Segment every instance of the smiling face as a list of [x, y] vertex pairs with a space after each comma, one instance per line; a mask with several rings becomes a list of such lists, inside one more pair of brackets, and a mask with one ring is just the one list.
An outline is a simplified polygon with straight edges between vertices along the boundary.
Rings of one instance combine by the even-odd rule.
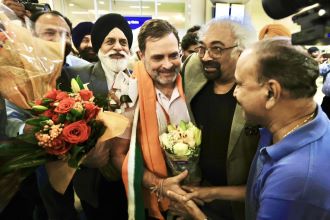
[[124, 33], [118, 28], [113, 28], [108, 34], [103, 41], [102, 46], [101, 44], [100, 50], [105, 54], [109, 53], [111, 58], [114, 59], [120, 59], [125, 57], [121, 54], [124, 53], [129, 54], [129, 48], [128, 41]]
[[[236, 63], [238, 58], [240, 54], [239, 52], [232, 52], [234, 48], [232, 49], [228, 49], [221, 51], [221, 56], [217, 57], [208, 50], [205, 53], [201, 60], [203, 66], [204, 72], [205, 77], [211, 80], [217, 80], [224, 82], [229, 82], [234, 81], [234, 75]], [[204, 34], [201, 39], [201, 46], [207, 49], [214, 48], [222, 50], [221, 49], [235, 46], [236, 44], [234, 35], [230, 26], [225, 24], [214, 24], [209, 27]]]
[[129, 47], [127, 38], [126, 37], [122, 31], [118, 28], [113, 28], [105, 38], [99, 50], [98, 55], [99, 58], [102, 63], [103, 64], [108, 68], [114, 72], [117, 72], [122, 71], [127, 68], [129, 55], [130, 55]]
[[150, 38], [150, 37], [146, 39], [146, 46], [145, 51], [141, 54], [141, 58], [148, 73], [153, 80], [157, 88], [161, 88], [169, 86], [173, 86], [180, 69], [181, 63], [179, 53], [178, 41], [174, 34], [172, 33], [159, 39]]
[[249, 50], [243, 52], [238, 61], [235, 73], [236, 86], [234, 92], [234, 96], [237, 100], [237, 101], [241, 106], [243, 110], [245, 119], [248, 121], [262, 124], [263, 121], [262, 118], [268, 98], [268, 91], [265, 84], [258, 82], [258, 78], [257, 71], [258, 71], [257, 64], [257, 55], [251, 49], [247, 49]]

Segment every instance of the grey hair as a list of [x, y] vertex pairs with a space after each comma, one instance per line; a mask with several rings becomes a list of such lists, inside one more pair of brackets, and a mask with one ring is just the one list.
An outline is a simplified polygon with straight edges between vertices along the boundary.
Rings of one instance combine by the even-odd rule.
[[224, 17], [222, 18], [215, 18], [211, 20], [204, 25], [199, 32], [200, 39], [204, 36], [206, 32], [209, 28], [213, 28], [220, 25], [223, 26], [228, 26], [231, 30], [235, 38], [235, 42], [238, 46], [233, 51], [237, 51], [242, 52], [243, 50], [251, 45], [257, 41], [257, 36], [255, 28], [252, 25], [249, 19], [245, 18], [244, 20], [238, 19], [231, 17]]

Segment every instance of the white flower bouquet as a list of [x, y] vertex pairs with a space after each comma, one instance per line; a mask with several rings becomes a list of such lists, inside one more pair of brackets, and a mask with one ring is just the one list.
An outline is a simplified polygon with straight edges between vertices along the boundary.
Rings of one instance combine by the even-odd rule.
[[182, 121], [177, 125], [173, 125], [171, 124], [167, 126], [167, 132], [162, 134], [159, 138], [161, 145], [165, 152], [167, 165], [170, 169], [172, 175], [176, 175], [184, 171], [184, 170], [188, 170], [189, 174], [183, 183], [188, 184], [194, 184], [199, 182], [198, 163], [200, 149], [201, 139], [201, 130], [196, 127], [192, 122], [186, 122]]

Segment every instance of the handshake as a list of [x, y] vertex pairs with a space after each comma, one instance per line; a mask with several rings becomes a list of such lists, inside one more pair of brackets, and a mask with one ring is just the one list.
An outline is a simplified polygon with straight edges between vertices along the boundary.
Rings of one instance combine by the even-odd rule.
[[205, 213], [199, 208], [207, 203], [208, 203], [218, 199], [222, 200], [233, 201], [244, 201], [245, 197], [246, 187], [244, 186], [212, 186], [208, 187], [188, 186], [182, 186], [180, 183], [187, 177], [188, 173], [186, 170], [178, 175], [173, 177], [166, 178], [162, 183], [162, 189], [164, 196], [170, 199], [170, 205], [169, 210], [173, 216], [181, 216], [176, 219], [186, 219], [203, 220], [208, 219]]

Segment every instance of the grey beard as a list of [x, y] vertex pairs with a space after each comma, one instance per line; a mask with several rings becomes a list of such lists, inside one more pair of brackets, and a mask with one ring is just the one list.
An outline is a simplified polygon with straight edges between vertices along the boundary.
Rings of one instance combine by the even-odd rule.
[[105, 72], [110, 71], [117, 73], [118, 73], [125, 70], [127, 68], [128, 64], [128, 56], [121, 59], [111, 59], [109, 55], [102, 53], [99, 49], [98, 55], [99, 59], [104, 67], [106, 68]]

